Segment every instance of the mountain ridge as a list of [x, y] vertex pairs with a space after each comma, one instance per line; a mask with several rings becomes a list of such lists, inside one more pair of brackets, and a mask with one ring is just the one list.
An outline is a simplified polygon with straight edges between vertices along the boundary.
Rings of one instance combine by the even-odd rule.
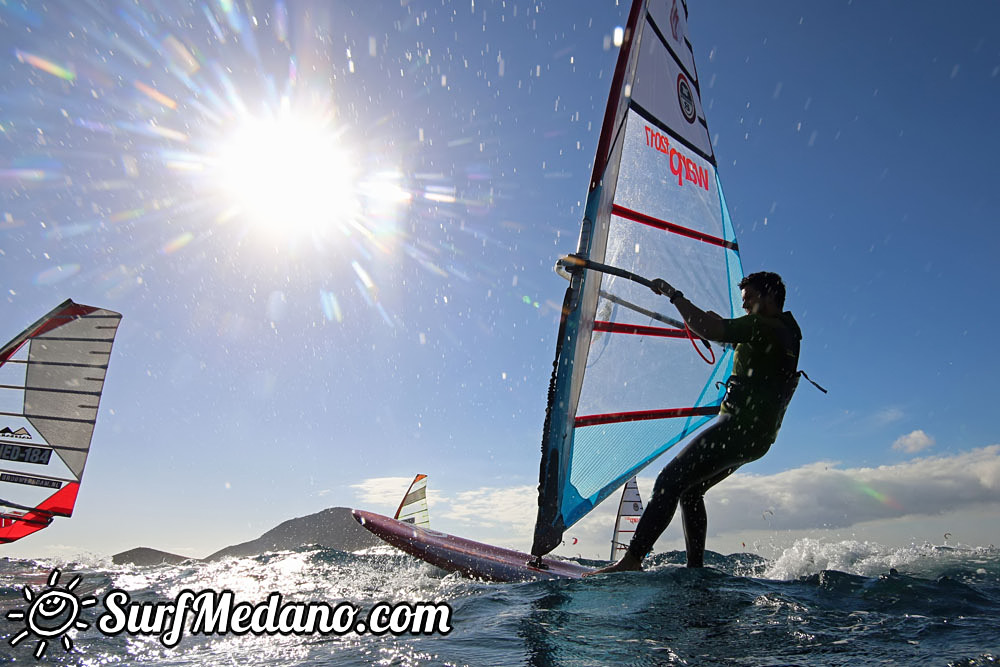
[[284, 521], [255, 539], [229, 546], [214, 552], [203, 558], [187, 557], [147, 547], [138, 547], [112, 555], [112, 561], [116, 564], [150, 565], [165, 564], [179, 564], [186, 561], [203, 562], [212, 562], [231, 557], [255, 556], [270, 551], [292, 550], [312, 546], [337, 549], [343, 551], [355, 551], [384, 543], [357, 523], [348, 507], [331, 507], [316, 513]]

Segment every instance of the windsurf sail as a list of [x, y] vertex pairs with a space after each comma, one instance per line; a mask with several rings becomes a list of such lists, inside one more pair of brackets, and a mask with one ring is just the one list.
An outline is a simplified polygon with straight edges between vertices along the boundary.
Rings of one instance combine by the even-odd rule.
[[421, 527], [429, 527], [430, 523], [426, 496], [427, 476], [422, 474], [417, 474], [411, 483], [398, 508], [393, 518], [403, 522], [414, 524]]
[[565, 294], [542, 442], [538, 511], [532, 553], [539, 557], [559, 545], [565, 531], [662, 453], [716, 415], [733, 362], [732, 350], [713, 345], [710, 353], [676, 322], [677, 314], [666, 299], [653, 293], [641, 277], [666, 279], [700, 307], [732, 318], [741, 302], [737, 285], [743, 274], [735, 235], [720, 185], [715, 158], [700, 97], [701, 90], [687, 28], [687, 8], [683, 0], [634, 0], [624, 32], [596, 156], [575, 261], [564, 264], [571, 280]]
[[121, 317], [119, 313], [66, 300], [0, 349], [0, 543], [12, 542], [49, 526], [54, 516], [72, 516], [90, 446], [113, 342]]
[[643, 511], [642, 501], [638, 488], [636, 479], [634, 475], [626, 484], [623, 490], [619, 504], [612, 541], [612, 546], [610, 560], [617, 561], [624, 555]]

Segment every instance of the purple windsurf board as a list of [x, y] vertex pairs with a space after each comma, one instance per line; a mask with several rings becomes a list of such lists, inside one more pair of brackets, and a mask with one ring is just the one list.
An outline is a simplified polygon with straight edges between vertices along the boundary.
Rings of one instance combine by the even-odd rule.
[[591, 569], [573, 562], [550, 558], [541, 558], [541, 567], [534, 556], [518, 551], [490, 545], [424, 528], [374, 513], [354, 509], [352, 514], [360, 524], [387, 543], [431, 564], [448, 571], [457, 572], [470, 577], [493, 581], [508, 582], [566, 578], [580, 578]]

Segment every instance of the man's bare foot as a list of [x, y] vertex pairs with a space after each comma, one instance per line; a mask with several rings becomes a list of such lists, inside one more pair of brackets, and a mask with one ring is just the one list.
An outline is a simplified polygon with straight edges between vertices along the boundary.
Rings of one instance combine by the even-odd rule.
[[638, 571], [642, 570], [642, 566], [641, 561], [633, 556], [630, 552], [627, 552], [617, 563], [583, 574], [584, 577], [600, 574], [630, 571]]

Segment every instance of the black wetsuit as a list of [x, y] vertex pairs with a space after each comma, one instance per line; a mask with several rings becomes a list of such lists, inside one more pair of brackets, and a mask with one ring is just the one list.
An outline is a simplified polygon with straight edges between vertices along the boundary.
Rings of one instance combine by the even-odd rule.
[[669, 524], [679, 503], [681, 507], [689, 567], [702, 567], [707, 529], [704, 493], [744, 464], [762, 457], [776, 438], [786, 408], [798, 382], [797, 366], [801, 332], [791, 313], [785, 312], [775, 318], [755, 314], [725, 321], [724, 333], [719, 342], [736, 344], [733, 373], [728, 383], [728, 390], [717, 420], [687, 445], [659, 474], [649, 503], [644, 511], [629, 547], [631, 555], [641, 561], [652, 549], [655, 542]]

